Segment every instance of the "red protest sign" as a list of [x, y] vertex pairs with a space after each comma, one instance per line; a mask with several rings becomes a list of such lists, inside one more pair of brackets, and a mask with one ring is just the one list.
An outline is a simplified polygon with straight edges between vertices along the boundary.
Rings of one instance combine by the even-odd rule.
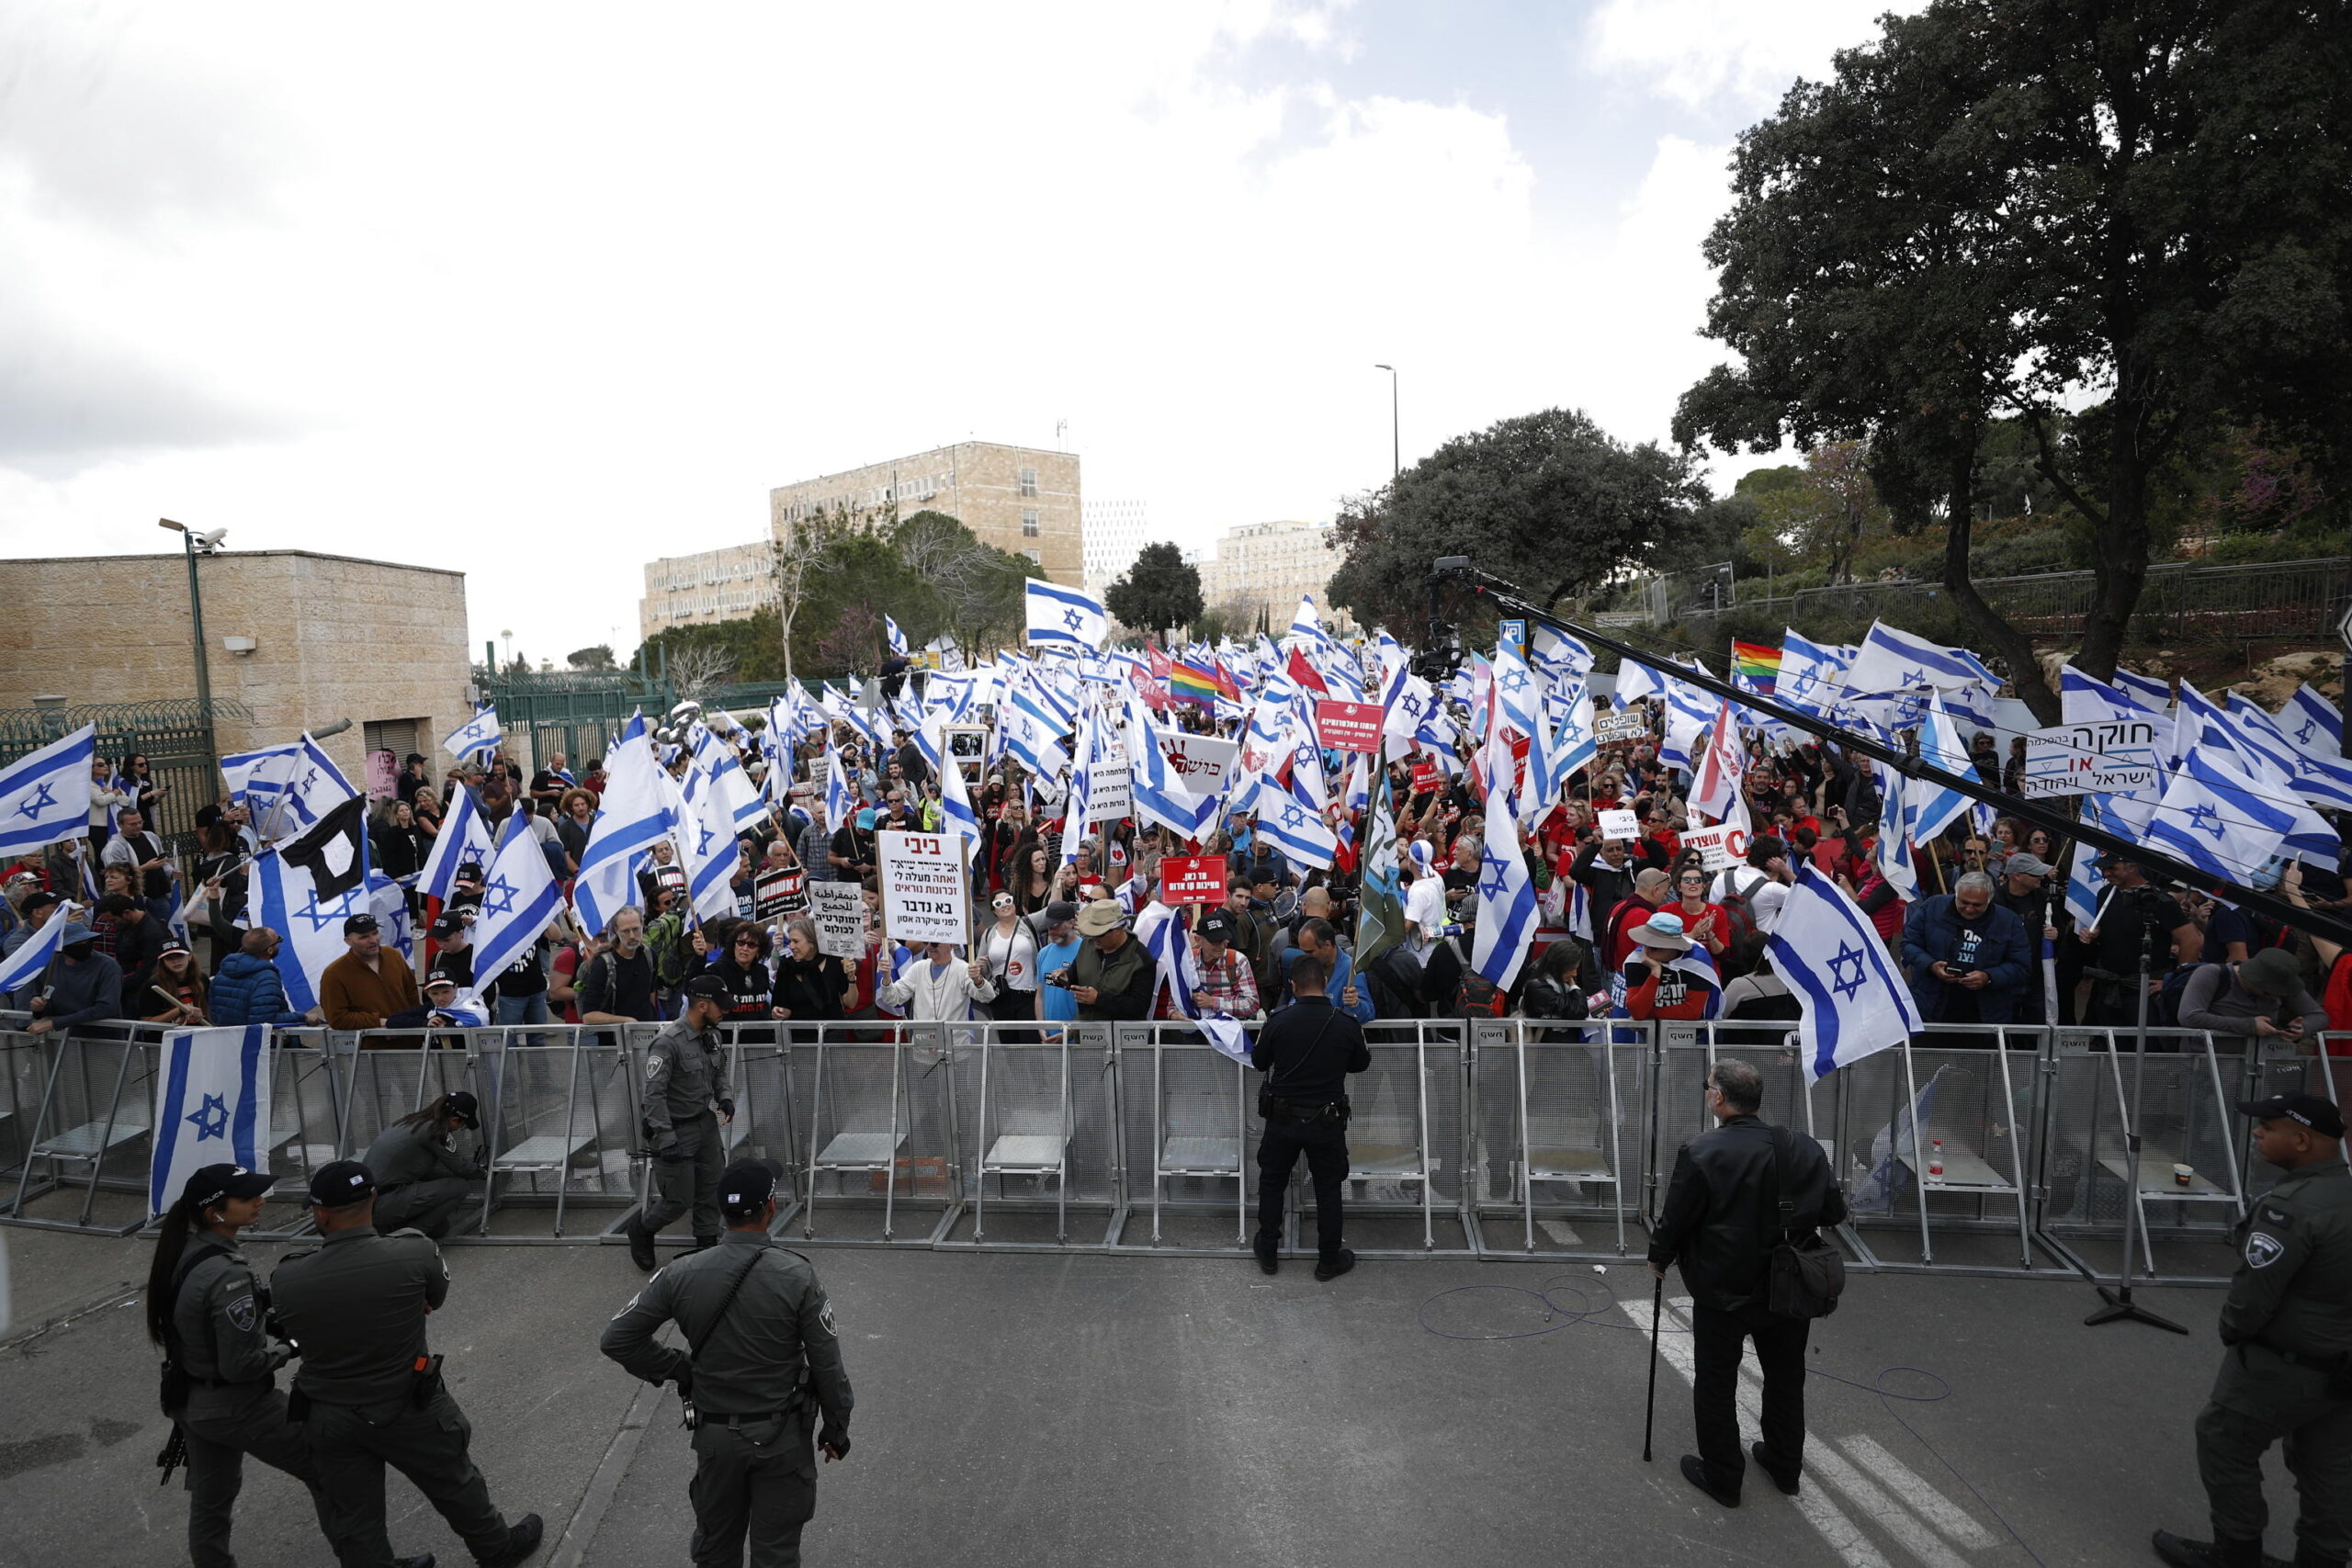
[[1161, 886], [1157, 897], [1160, 902], [1172, 906], [1192, 903], [1221, 903], [1227, 896], [1227, 860], [1221, 855], [1182, 857], [1173, 856], [1163, 857], [1159, 863]]
[[1315, 704], [1316, 725], [1319, 744], [1329, 750], [1375, 753], [1381, 747], [1385, 709], [1379, 705], [1324, 700]]
[[1439, 792], [1443, 788], [1443, 778], [1436, 762], [1426, 756], [1416, 755], [1411, 774], [1411, 791], [1417, 795]]

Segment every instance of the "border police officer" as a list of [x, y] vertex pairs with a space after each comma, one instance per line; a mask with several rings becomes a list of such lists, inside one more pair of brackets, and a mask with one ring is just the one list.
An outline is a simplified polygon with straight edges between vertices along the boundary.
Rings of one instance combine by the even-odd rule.
[[304, 1352], [288, 1417], [304, 1423], [323, 1483], [345, 1529], [343, 1568], [390, 1568], [382, 1471], [388, 1462], [409, 1479], [467, 1543], [481, 1568], [521, 1563], [536, 1551], [543, 1529], [538, 1515], [527, 1515], [510, 1527], [491, 1501], [486, 1483], [468, 1454], [471, 1426], [442, 1383], [440, 1358], [427, 1354], [425, 1315], [447, 1299], [448, 1276], [435, 1243], [412, 1230], [379, 1236], [374, 1226], [375, 1181], [365, 1165], [345, 1159], [321, 1167], [311, 1179], [311, 1213], [324, 1245], [285, 1257], [271, 1277], [277, 1319]]
[[693, 1230], [698, 1247], [715, 1246], [721, 1227], [716, 1195], [724, 1158], [718, 1117], [731, 1121], [735, 1103], [727, 1097], [721, 1041], [716, 1031], [729, 1000], [724, 983], [715, 974], [702, 973], [686, 982], [684, 1012], [658, 1033], [649, 1048], [643, 1093], [643, 1122], [654, 1152], [658, 1200], [628, 1222], [625, 1230], [633, 1261], [643, 1270], [655, 1268], [654, 1234], [691, 1210]]
[[2257, 1201], [2238, 1230], [2244, 1253], [2221, 1314], [2220, 1336], [2229, 1348], [2207, 1406], [2196, 1421], [2197, 1452], [2215, 1538], [2209, 1543], [2156, 1531], [2154, 1548], [2174, 1568], [2261, 1568], [2266, 1514], [2260, 1461], [2272, 1443], [2279, 1440], [2301, 1496], [2295, 1568], [2342, 1568], [2352, 1551], [2352, 1175], [2341, 1155], [2346, 1124], [2336, 1105], [2312, 1095], [2292, 1094], [2244, 1103], [2238, 1109], [2258, 1119], [2255, 1147], [2263, 1159], [2289, 1173]]
[[1342, 1190], [1351, 1164], [1345, 1133], [1350, 1109], [1345, 1091], [1346, 1075], [1367, 1071], [1372, 1059], [1357, 1018], [1333, 1006], [1326, 990], [1329, 976], [1321, 958], [1304, 953], [1291, 964], [1288, 982], [1295, 1004], [1275, 1012], [1261, 1029], [1251, 1052], [1251, 1065], [1266, 1074], [1258, 1102], [1265, 1122], [1257, 1158], [1261, 1172], [1260, 1213], [1252, 1247], [1263, 1273], [1277, 1270], [1286, 1185], [1300, 1156], [1305, 1154], [1315, 1190], [1318, 1259], [1313, 1274], [1319, 1282], [1333, 1280], [1354, 1267], [1355, 1254], [1342, 1246]]
[[[740, 1160], [726, 1168], [718, 1194], [729, 1225], [722, 1245], [680, 1258], [660, 1271], [607, 1326], [601, 1350], [645, 1382], [676, 1381], [685, 1404], [697, 1463], [690, 1492], [697, 1526], [689, 1550], [698, 1568], [741, 1565], [748, 1534], [752, 1568], [796, 1568], [801, 1532], [815, 1506], [815, 1469], [809, 1432], [820, 1411], [824, 1424], [817, 1440], [828, 1461], [847, 1457], [853, 1394], [840, 1352], [833, 1314], [807, 1258], [775, 1246], [770, 1235], [780, 1168], [771, 1160]], [[670, 1319], [680, 1325], [690, 1349], [656, 1345], [653, 1336]]]
[[473, 1185], [486, 1176], [478, 1160], [458, 1152], [450, 1142], [456, 1132], [479, 1129], [479, 1103], [471, 1093], [457, 1089], [388, 1126], [369, 1145], [363, 1161], [377, 1179], [376, 1224], [382, 1234], [410, 1227], [437, 1242], [447, 1234], [460, 1207], [479, 1191]]

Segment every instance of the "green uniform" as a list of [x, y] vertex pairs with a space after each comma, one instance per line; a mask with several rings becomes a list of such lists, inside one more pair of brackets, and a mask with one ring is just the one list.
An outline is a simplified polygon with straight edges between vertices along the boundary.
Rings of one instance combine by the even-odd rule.
[[322, 1481], [348, 1534], [343, 1568], [390, 1568], [394, 1562], [386, 1533], [384, 1466], [395, 1467], [413, 1483], [481, 1560], [500, 1560], [509, 1549], [510, 1530], [468, 1453], [471, 1426], [437, 1377], [421, 1381], [413, 1365], [427, 1354], [425, 1314], [446, 1300], [449, 1278], [433, 1241], [408, 1230], [386, 1235], [360, 1227], [335, 1232], [320, 1247], [287, 1255], [272, 1274], [274, 1303], [281, 1325], [303, 1348], [294, 1387], [310, 1404], [305, 1424]]
[[713, 1237], [723, 1228], [716, 1193], [726, 1158], [714, 1103], [726, 1097], [722, 1049], [717, 1031], [696, 1031], [684, 1018], [668, 1023], [655, 1037], [648, 1049], [643, 1118], [655, 1155], [654, 1176], [659, 1196], [643, 1213], [643, 1230], [652, 1234], [692, 1210], [692, 1230], [696, 1237]]
[[[718, 1247], [683, 1258], [659, 1271], [606, 1328], [600, 1342], [604, 1353], [646, 1382], [665, 1382], [692, 1367], [691, 1398], [701, 1418], [692, 1438], [698, 1465], [689, 1491], [697, 1523], [690, 1551], [699, 1568], [741, 1564], [748, 1536], [752, 1568], [792, 1568], [799, 1562], [799, 1534], [815, 1507], [814, 1417], [845, 1435], [853, 1401], [830, 1306], [808, 1262], [758, 1231], [729, 1230]], [[699, 1355], [655, 1343], [654, 1336], [664, 1322], [674, 1320]]]
[[380, 1233], [388, 1235], [396, 1229], [412, 1228], [437, 1241], [446, 1235], [468, 1197], [480, 1195], [473, 1186], [486, 1174], [477, 1161], [454, 1150], [447, 1131], [432, 1125], [415, 1126], [402, 1122], [388, 1126], [368, 1146], [363, 1160], [377, 1180], [376, 1224]]
[[2220, 1336], [2229, 1347], [2207, 1406], [2196, 1422], [2197, 1453], [2217, 1540], [2259, 1540], [2268, 1521], [2261, 1484], [2261, 1458], [2273, 1442], [2283, 1441], [2284, 1458], [2301, 1498], [2295, 1535], [2303, 1551], [2324, 1562], [2343, 1562], [2352, 1551], [2352, 1397], [2330, 1394], [2331, 1375], [2340, 1381], [2352, 1346], [2352, 1172], [2339, 1160], [2328, 1160], [2294, 1170], [2254, 1203], [2238, 1234], [2243, 1254], [2221, 1316]]
[[174, 1413], [187, 1445], [187, 1487], [190, 1495], [189, 1552], [196, 1568], [232, 1568], [236, 1561], [230, 1545], [232, 1511], [242, 1485], [243, 1458], [248, 1454], [297, 1478], [309, 1488], [322, 1532], [332, 1544], [337, 1538], [334, 1519], [305, 1434], [287, 1422], [286, 1401], [276, 1386], [275, 1372], [290, 1356], [285, 1346], [272, 1343], [265, 1326], [268, 1305], [235, 1241], [217, 1233], [199, 1233], [182, 1259], [172, 1315], [172, 1359], [189, 1377], [187, 1408]]

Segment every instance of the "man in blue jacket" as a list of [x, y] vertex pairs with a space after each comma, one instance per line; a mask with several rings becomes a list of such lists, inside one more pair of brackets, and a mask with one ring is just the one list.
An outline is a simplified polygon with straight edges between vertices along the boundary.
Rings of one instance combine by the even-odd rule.
[[1296, 946], [1285, 951], [1283, 968], [1285, 978], [1298, 955], [1313, 957], [1323, 966], [1328, 976], [1326, 995], [1336, 1007], [1364, 1023], [1374, 1021], [1376, 1015], [1369, 987], [1357, 984], [1350, 954], [1339, 945], [1336, 929], [1329, 919], [1314, 916], [1300, 923]]
[[2013, 911], [1995, 905], [1992, 879], [1981, 872], [1960, 876], [1951, 894], [1924, 898], [1914, 905], [1906, 917], [1902, 940], [1904, 967], [1924, 1017], [1928, 1022], [2003, 1024], [2013, 1021], [2019, 995], [2030, 972], [2030, 950], [2023, 925]]
[[208, 992], [209, 1015], [215, 1025], [269, 1024], [293, 1026], [317, 1021], [315, 1010], [310, 1016], [291, 1010], [274, 958], [281, 941], [277, 932], [266, 927], [255, 927], [244, 932], [239, 952], [230, 954]]

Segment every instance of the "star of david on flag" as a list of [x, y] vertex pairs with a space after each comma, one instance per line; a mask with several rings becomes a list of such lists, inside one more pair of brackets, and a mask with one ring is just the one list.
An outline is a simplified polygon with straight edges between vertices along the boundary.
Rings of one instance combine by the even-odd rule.
[[1080, 590], [1032, 577], [1026, 584], [1026, 615], [1027, 639], [1032, 647], [1049, 646], [1099, 652], [1107, 638], [1108, 618], [1100, 601]]
[[484, 706], [446, 738], [443, 742], [444, 749], [461, 761], [476, 753], [495, 749], [501, 739], [500, 722], [494, 706]]
[[165, 1034], [158, 1066], [150, 1179], [151, 1213], [161, 1213], [176, 1199], [190, 1176], [208, 1164], [231, 1163], [253, 1170], [265, 1170], [271, 1145], [271, 1029], [265, 1025], [175, 1030]]
[[1871, 1054], [1899, 1044], [1924, 1028], [1924, 1017], [1881, 938], [1851, 897], [1809, 862], [1804, 862], [1766, 941], [1774, 970], [1799, 998], [1804, 1012], [1798, 1031], [1805, 1056], [1816, 1079]]
[[0, 771], [0, 852], [11, 856], [33, 852], [61, 840], [77, 837], [87, 831], [92, 792], [91, 772], [96, 755], [94, 726], [86, 726], [17, 760]]

